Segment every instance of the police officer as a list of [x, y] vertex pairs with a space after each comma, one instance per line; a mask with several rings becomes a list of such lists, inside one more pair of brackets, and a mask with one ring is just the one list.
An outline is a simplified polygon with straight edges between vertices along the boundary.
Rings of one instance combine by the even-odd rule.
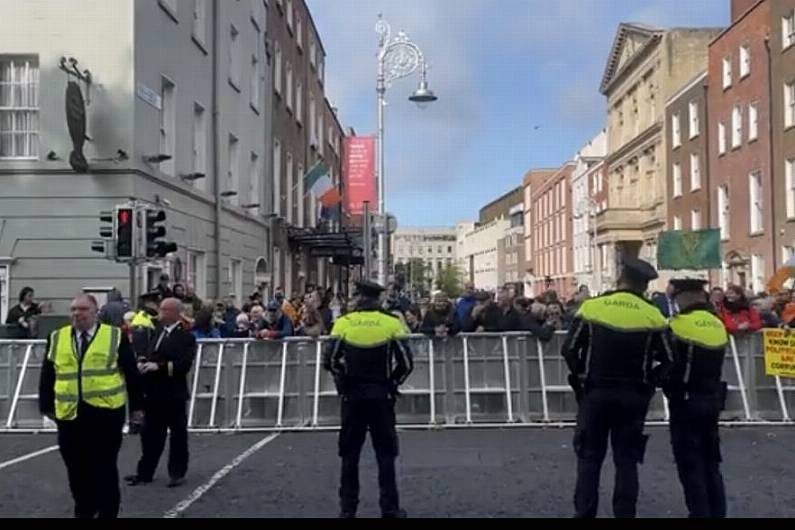
[[361, 450], [369, 429], [378, 465], [381, 513], [383, 518], [403, 518], [407, 514], [400, 508], [395, 471], [395, 460], [398, 455], [398, 441], [395, 423], [395, 402], [398, 387], [405, 382], [413, 368], [412, 354], [405, 341], [406, 331], [399, 319], [381, 310], [379, 299], [384, 287], [371, 282], [362, 282], [357, 285], [358, 295], [356, 310], [340, 318], [335, 324], [331, 333], [332, 341], [328, 344], [324, 357], [324, 367], [334, 375], [341, 401], [341, 429], [339, 439], [339, 455], [342, 460], [340, 495], [340, 518], [355, 518], [359, 500], [359, 486], [358, 467]]
[[74, 515], [78, 518], [114, 518], [118, 515], [120, 500], [117, 460], [122, 441], [122, 431], [125, 421], [125, 406], [129, 404], [135, 423], [143, 420], [143, 399], [135, 358], [129, 343], [119, 328], [99, 323], [97, 318], [98, 310], [96, 299], [89, 295], [80, 295], [71, 303], [71, 324], [54, 331], [48, 339], [47, 352], [41, 369], [39, 393], [39, 403], [42, 414], [55, 420], [58, 427], [58, 445], [67, 469], [69, 484], [74, 501]]
[[139, 303], [139, 309], [135, 314], [130, 325], [132, 329], [132, 345], [137, 357], [141, 358], [145, 358], [148, 353], [149, 347], [153, 340], [158, 317], [158, 312], [160, 299], [160, 295], [159, 291], [151, 291], [140, 296]]
[[668, 324], [658, 309], [643, 297], [649, 282], [659, 276], [649, 263], [625, 256], [616, 291], [585, 301], [580, 307], [561, 351], [571, 371], [569, 381], [575, 392], [579, 407], [574, 445], [578, 460], [576, 489], [574, 498], [576, 517], [597, 517], [600, 471], [606, 454], [608, 435], [611, 439], [616, 472], [613, 508], [615, 517], [635, 517], [639, 486], [637, 464], [642, 463], [648, 437], [643, 434], [645, 417], [657, 383], [671, 363], [670, 352], [665, 333]]
[[670, 321], [671, 343], [675, 361], [663, 385], [664, 391], [669, 400], [671, 442], [690, 517], [724, 518], [726, 514], [726, 500], [723, 479], [719, 468], [721, 460], [718, 427], [719, 414], [725, 404], [726, 384], [721, 381], [722, 368], [728, 337], [723, 323], [715, 314], [704, 288], [707, 282], [695, 279], [672, 280], [676, 304], [681, 312]]

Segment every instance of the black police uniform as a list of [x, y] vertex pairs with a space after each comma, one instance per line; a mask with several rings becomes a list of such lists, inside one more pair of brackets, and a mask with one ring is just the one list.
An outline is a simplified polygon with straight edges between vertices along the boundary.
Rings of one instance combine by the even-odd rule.
[[170, 329], [160, 325], [155, 331], [156, 340], [150, 347], [150, 352], [146, 357], [140, 358], [140, 362], [153, 362], [158, 364], [159, 370], [142, 375], [145, 398], [145, 422], [141, 433], [142, 455], [138, 463], [136, 474], [124, 477], [130, 485], [151, 483], [164, 448], [167, 436], [170, 431], [170, 438], [168, 462], [169, 487], [179, 486], [187, 473], [189, 461], [187, 403], [189, 396], [187, 377], [191, 369], [197, 349], [196, 339], [191, 333], [182, 329], [181, 323], [176, 323]]
[[[692, 306], [673, 318], [671, 322], [671, 343], [674, 355], [674, 364], [663, 386], [664, 391], [669, 400], [671, 442], [690, 517], [722, 518], [726, 516], [726, 499], [723, 478], [720, 471], [721, 454], [718, 427], [719, 415], [725, 404], [726, 384], [721, 381], [722, 369], [728, 337], [724, 326], [704, 297], [704, 303]], [[690, 283], [683, 281], [674, 281], [674, 286], [679, 290], [703, 290], [704, 282]]]
[[380, 508], [384, 517], [401, 517], [406, 514], [400, 509], [395, 472], [395, 460], [398, 455], [398, 440], [396, 431], [394, 406], [398, 387], [407, 379], [413, 368], [412, 354], [404, 340], [406, 336], [405, 329], [397, 318], [379, 309], [377, 297], [384, 288], [368, 282], [358, 285], [360, 294], [367, 298], [360, 301], [356, 311], [340, 318], [335, 324], [331, 333], [333, 339], [326, 348], [323, 366], [334, 375], [341, 401], [341, 428], [339, 440], [339, 455], [342, 460], [340, 495], [341, 517], [355, 517], [359, 499], [359, 486], [358, 467], [361, 450], [369, 429], [379, 469]]
[[[666, 322], [657, 308], [639, 295], [628, 291], [616, 291], [584, 302], [578, 311], [563, 347], [562, 353], [571, 371], [570, 382], [577, 396], [579, 407], [574, 445], [578, 460], [577, 481], [574, 500], [576, 517], [597, 517], [600, 473], [610, 435], [616, 471], [613, 508], [615, 517], [635, 517], [639, 486], [637, 464], [642, 463], [648, 437], [643, 434], [645, 419], [656, 382], [671, 362], [671, 353], [665, 336]], [[623, 273], [645, 283], [657, 276], [655, 270], [644, 261], [625, 258]]]

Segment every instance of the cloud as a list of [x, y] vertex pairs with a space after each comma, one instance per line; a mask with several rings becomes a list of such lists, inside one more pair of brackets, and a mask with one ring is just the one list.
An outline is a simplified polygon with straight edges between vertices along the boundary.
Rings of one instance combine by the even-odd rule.
[[472, 216], [484, 203], [519, 183], [524, 172], [534, 164], [553, 165], [569, 159], [605, 123], [605, 98], [598, 91], [604, 66], [619, 21], [634, 21], [663, 25], [694, 26], [715, 25], [716, 13], [726, 13], [727, 0], [645, 0], [445, 0], [307, 0], [327, 51], [327, 96], [340, 110], [341, 123], [354, 126], [359, 134], [373, 134], [376, 129], [376, 101], [375, 88], [377, 37], [373, 29], [380, 11], [391, 24], [394, 32], [403, 27], [424, 52], [430, 65], [429, 82], [441, 99], [424, 111], [418, 111], [406, 99], [416, 87], [416, 77], [398, 81], [388, 91], [386, 154], [388, 200], [412, 221], [439, 223]]
[[376, 127], [376, 97], [375, 93], [377, 37], [374, 29], [378, 13], [382, 12], [391, 25], [393, 37], [402, 28], [406, 29], [410, 37], [422, 50], [428, 62], [430, 86], [441, 98], [426, 110], [420, 111], [406, 99], [417, 87], [417, 76], [395, 81], [387, 93], [386, 122], [386, 162], [389, 193], [401, 193], [431, 182], [440, 189], [447, 189], [453, 184], [455, 173], [450, 166], [471, 144], [482, 126], [483, 104], [479, 93], [478, 64], [473, 58], [473, 49], [478, 43], [471, 38], [476, 32], [480, 15], [489, 8], [487, 4], [474, 0], [457, 1], [453, 10], [448, 2], [427, 2], [423, 0], [406, 0], [396, 10], [394, 0], [333, 2], [320, 0], [309, 2], [327, 51], [327, 90], [330, 100], [340, 108], [341, 121], [355, 125], [358, 134], [374, 134]]

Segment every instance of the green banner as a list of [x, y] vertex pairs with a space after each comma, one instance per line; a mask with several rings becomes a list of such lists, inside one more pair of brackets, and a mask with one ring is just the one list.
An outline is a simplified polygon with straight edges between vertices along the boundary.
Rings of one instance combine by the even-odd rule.
[[698, 270], [721, 269], [720, 240], [720, 229], [711, 229], [693, 232], [673, 231], [662, 232], [659, 237], [658, 250], [658, 269], [663, 270]]

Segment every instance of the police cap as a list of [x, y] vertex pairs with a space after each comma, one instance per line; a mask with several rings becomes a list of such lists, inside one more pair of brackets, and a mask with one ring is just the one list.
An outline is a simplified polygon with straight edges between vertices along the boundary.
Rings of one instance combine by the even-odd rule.
[[685, 278], [681, 279], [672, 279], [670, 282], [674, 289], [676, 294], [684, 292], [703, 292], [708, 282], [706, 280], [694, 278]]
[[656, 279], [660, 277], [657, 272], [651, 264], [643, 260], [630, 256], [623, 256], [623, 273], [630, 278], [637, 281], [648, 282]]
[[375, 282], [369, 281], [363, 281], [356, 283], [357, 294], [360, 296], [371, 297], [377, 297], [381, 295], [385, 290], [385, 288], [379, 284]]
[[141, 302], [159, 302], [161, 297], [160, 291], [155, 290], [153, 291], [147, 292], [140, 295]]

